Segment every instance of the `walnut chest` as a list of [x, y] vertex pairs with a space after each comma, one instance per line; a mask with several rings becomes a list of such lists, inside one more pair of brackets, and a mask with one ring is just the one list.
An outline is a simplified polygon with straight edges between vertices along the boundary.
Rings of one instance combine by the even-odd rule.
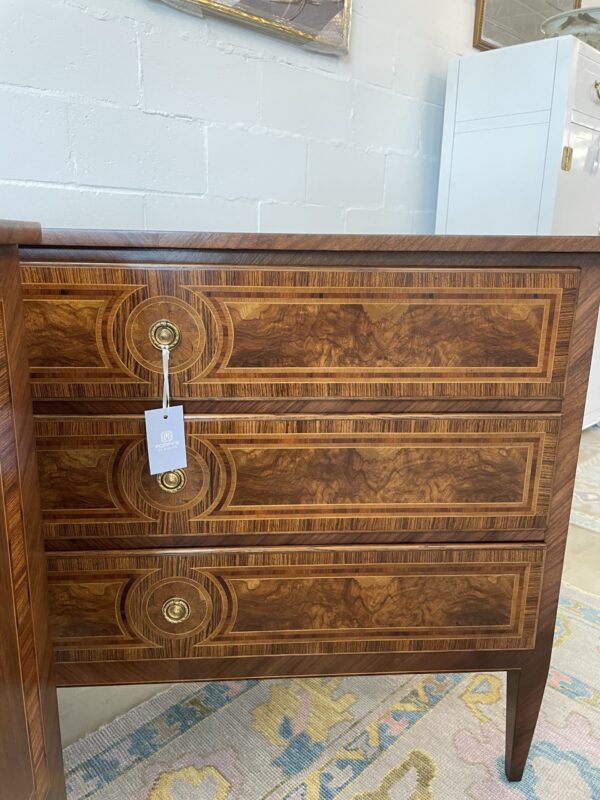
[[[300, 236], [48, 232], [40, 244], [22, 248], [20, 257], [56, 670], [61, 685], [289, 676], [492, 670], [508, 671], [507, 775], [521, 778], [547, 674], [600, 288], [600, 244], [594, 239]], [[184, 404], [188, 469], [149, 475], [142, 412], [160, 406], [162, 390], [161, 346], [169, 346], [171, 401]]]

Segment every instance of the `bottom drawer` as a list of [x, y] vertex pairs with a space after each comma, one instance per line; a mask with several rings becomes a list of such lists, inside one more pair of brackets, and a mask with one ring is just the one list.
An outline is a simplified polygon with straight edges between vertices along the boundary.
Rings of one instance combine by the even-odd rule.
[[158, 553], [144, 552], [80, 554], [52, 554], [48, 558], [53, 633], [58, 663], [246, 657], [251, 656], [323, 655], [462, 650], [502, 650], [534, 647], [545, 547], [536, 545], [480, 546], [417, 546], [333, 548], [324, 549], [188, 550]]

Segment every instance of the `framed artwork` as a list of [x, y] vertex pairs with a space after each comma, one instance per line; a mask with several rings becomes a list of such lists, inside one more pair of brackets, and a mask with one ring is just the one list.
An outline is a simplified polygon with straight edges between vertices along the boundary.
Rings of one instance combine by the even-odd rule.
[[581, 7], [581, 0], [477, 0], [474, 39], [474, 46], [481, 50], [485, 50], [542, 39], [544, 35], [541, 28], [543, 22], [552, 16]]
[[237, 21], [302, 44], [308, 48], [331, 53], [344, 53], [348, 51], [351, 7], [351, 0], [162, 0], [167, 4], [190, 13], [202, 14], [208, 12]]

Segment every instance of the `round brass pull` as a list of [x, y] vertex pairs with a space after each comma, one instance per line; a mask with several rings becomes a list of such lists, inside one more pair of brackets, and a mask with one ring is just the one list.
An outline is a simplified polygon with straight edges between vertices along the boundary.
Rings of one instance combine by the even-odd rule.
[[172, 493], [176, 493], [182, 490], [185, 486], [187, 482], [187, 478], [185, 472], [180, 469], [175, 470], [162, 473], [157, 476], [157, 481], [161, 489], [164, 491]]
[[598, 101], [600, 102], [600, 80], [596, 80], [594, 84], [594, 86], [596, 93]]
[[162, 319], [154, 323], [149, 330], [149, 337], [151, 342], [154, 347], [160, 350], [165, 346], [170, 350], [174, 348], [179, 344], [181, 337], [181, 332], [178, 326], [168, 320]]
[[189, 618], [191, 611], [189, 604], [183, 598], [175, 597], [167, 600], [162, 607], [162, 613], [164, 617], [169, 623], [176, 624], [180, 624]]

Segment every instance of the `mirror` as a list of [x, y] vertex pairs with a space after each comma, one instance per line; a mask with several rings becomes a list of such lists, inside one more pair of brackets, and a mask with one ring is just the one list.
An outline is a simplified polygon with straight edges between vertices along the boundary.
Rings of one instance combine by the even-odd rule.
[[550, 17], [560, 13], [581, 7], [581, 0], [477, 0], [474, 41], [474, 47], [484, 50], [532, 41], [544, 38], [541, 28], [542, 23]]

